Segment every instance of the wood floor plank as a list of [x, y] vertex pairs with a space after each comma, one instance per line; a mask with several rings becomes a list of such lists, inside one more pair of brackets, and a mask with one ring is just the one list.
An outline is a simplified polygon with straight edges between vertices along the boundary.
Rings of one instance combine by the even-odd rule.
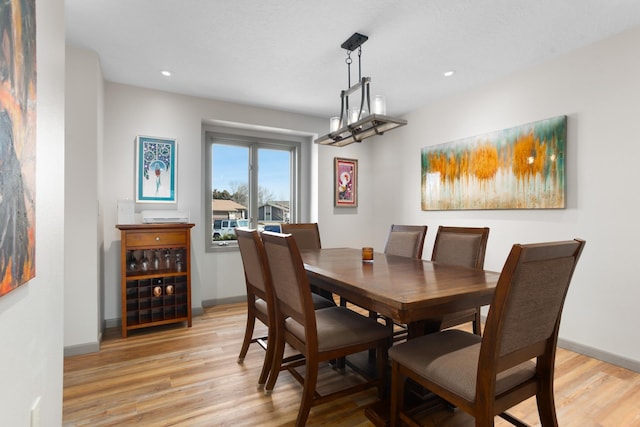
[[[281, 372], [273, 394], [267, 397], [255, 387], [265, 353], [258, 345], [252, 344], [243, 365], [236, 362], [244, 332], [246, 309], [244, 303], [205, 308], [204, 314], [193, 319], [193, 328], [187, 328], [182, 325], [170, 325], [147, 330], [132, 331], [127, 339], [120, 338], [118, 329], [107, 331], [99, 352], [65, 358], [63, 404], [63, 426], [115, 426], [291, 426], [295, 420], [301, 396], [301, 386], [286, 372]], [[640, 426], [640, 374], [571, 352], [559, 349], [556, 361], [556, 403], [560, 425], [564, 427], [579, 426], [617, 427]], [[377, 400], [376, 391], [372, 389], [312, 408], [308, 424], [343, 427], [368, 427], [373, 426], [365, 417], [363, 408]], [[422, 422], [429, 426], [448, 427], [473, 426], [473, 419], [462, 412], [442, 410], [422, 417]], [[535, 400], [531, 398], [508, 411], [533, 426], [539, 425]], [[335, 387], [353, 379], [352, 375], [343, 375], [326, 365], [320, 370], [320, 382], [326, 387]], [[266, 335], [266, 327], [258, 326], [255, 336]], [[508, 426], [503, 420], [496, 418], [496, 426]]]

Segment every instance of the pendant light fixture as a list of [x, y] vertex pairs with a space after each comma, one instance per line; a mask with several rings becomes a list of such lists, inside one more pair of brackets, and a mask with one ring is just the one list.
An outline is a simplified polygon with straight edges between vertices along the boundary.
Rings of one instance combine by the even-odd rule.
[[[314, 141], [318, 144], [329, 145], [341, 147], [356, 142], [360, 142], [369, 137], [382, 134], [387, 131], [407, 124], [407, 120], [386, 116], [386, 101], [383, 96], [377, 95], [374, 100], [374, 110], [371, 109], [370, 89], [371, 77], [362, 77], [361, 68], [362, 45], [369, 37], [356, 32], [340, 46], [348, 51], [346, 60], [348, 75], [348, 88], [340, 92], [341, 104], [340, 117], [331, 117], [330, 122], [330, 132]], [[351, 86], [351, 53], [358, 48], [358, 82]], [[360, 90], [360, 105], [350, 105], [349, 96]]]

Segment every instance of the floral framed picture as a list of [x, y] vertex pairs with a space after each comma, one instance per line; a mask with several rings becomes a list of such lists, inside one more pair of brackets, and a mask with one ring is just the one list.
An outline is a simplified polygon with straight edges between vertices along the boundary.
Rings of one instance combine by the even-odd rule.
[[172, 139], [142, 136], [137, 136], [136, 141], [136, 202], [145, 203], [176, 203], [177, 167], [177, 147], [176, 140]]
[[338, 158], [334, 158], [334, 207], [357, 207], [358, 161], [354, 159]]

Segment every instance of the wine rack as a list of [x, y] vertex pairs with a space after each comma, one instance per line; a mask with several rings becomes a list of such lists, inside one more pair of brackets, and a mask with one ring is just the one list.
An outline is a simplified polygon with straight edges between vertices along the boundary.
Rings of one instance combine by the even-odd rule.
[[195, 224], [137, 224], [133, 225], [116, 225], [121, 231], [121, 274], [122, 336], [126, 337], [129, 330], [180, 322], [186, 322], [189, 328], [192, 324], [191, 297], [190, 230]]

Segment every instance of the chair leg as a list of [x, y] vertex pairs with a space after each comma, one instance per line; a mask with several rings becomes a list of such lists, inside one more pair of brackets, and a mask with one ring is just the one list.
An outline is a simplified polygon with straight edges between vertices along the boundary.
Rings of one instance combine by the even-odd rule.
[[284, 352], [285, 344], [284, 337], [279, 336], [277, 333], [275, 339], [274, 352], [272, 356], [272, 360], [271, 367], [266, 385], [264, 392], [265, 395], [270, 395], [274, 387], [278, 377], [282, 363]]
[[392, 365], [391, 392], [390, 427], [395, 427], [400, 425], [399, 416], [399, 412], [403, 410], [405, 378], [399, 374], [399, 364], [393, 360]]
[[386, 386], [387, 382], [388, 358], [388, 346], [384, 345], [377, 348], [377, 367], [379, 379], [378, 390], [378, 394], [380, 399], [384, 399], [387, 393]]
[[543, 427], [557, 427], [558, 425], [554, 399], [553, 384], [549, 384], [545, 381], [541, 386], [536, 397], [540, 422]]
[[302, 398], [296, 422], [296, 427], [302, 427], [306, 425], [307, 420], [313, 401], [316, 392], [316, 388], [318, 373], [318, 363], [311, 363], [308, 359], [306, 366], [306, 370], [304, 380], [304, 386]]
[[[368, 357], [370, 362], [375, 360], [376, 354], [376, 350], [374, 349], [369, 349], [368, 353]], [[374, 311], [369, 311], [369, 315], [368, 313], [369, 318], [377, 321], [378, 317], [378, 313]]]
[[[264, 389], [269, 374], [272, 367], [276, 344], [275, 339], [275, 330], [269, 330], [267, 338], [267, 348], [263, 365], [259, 379], [258, 384], [258, 389], [260, 390]], [[271, 329], [276, 329], [274, 328], [268, 328]]]
[[476, 335], [480, 336], [482, 335], [481, 330], [481, 324], [480, 307], [476, 307], [476, 311], [474, 320], [473, 321], [473, 333]]
[[486, 403], [482, 405], [476, 405], [475, 422], [475, 427], [494, 427], [495, 418], [493, 401]]
[[494, 427], [494, 417], [492, 416], [488, 419], [484, 418], [481, 416], [477, 416], [475, 422], [475, 426], [478, 427]]
[[242, 364], [246, 356], [249, 346], [252, 341], [252, 337], [254, 329], [255, 323], [255, 316], [249, 307], [247, 314], [247, 319], [244, 337], [239, 356], [238, 355], [237, 363]]

